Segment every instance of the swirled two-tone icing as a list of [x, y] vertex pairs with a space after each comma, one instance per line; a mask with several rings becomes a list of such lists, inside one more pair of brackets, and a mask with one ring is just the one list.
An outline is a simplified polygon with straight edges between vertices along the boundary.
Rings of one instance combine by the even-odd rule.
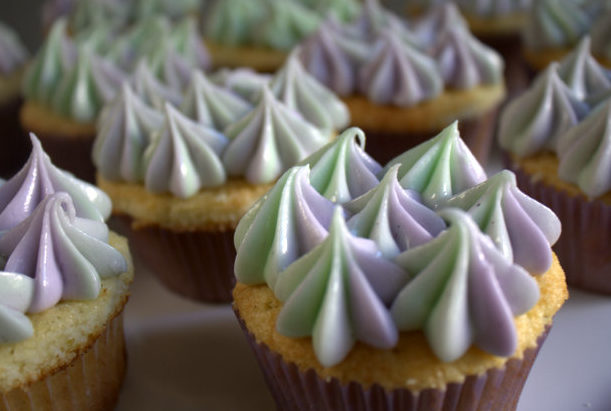
[[273, 288], [279, 272], [283, 271], [287, 266], [321, 242], [326, 236], [333, 212], [333, 203], [320, 195], [309, 183], [309, 166], [295, 166], [283, 174], [273, 188], [255, 204], [239, 222], [235, 232], [234, 245], [238, 251], [234, 268], [236, 278], [241, 282], [248, 284], [266, 283]]
[[183, 115], [167, 102], [164, 108], [164, 124], [159, 132], [153, 135], [152, 142], [146, 150], [144, 157], [144, 166], [145, 170], [144, 179], [146, 189], [154, 193], [169, 192], [180, 198], [186, 198], [195, 194], [200, 188], [220, 186], [226, 181], [226, 173], [222, 163], [220, 157], [228, 142], [225, 136], [212, 128], [206, 127], [194, 122]]
[[274, 95], [289, 107], [302, 114], [305, 119], [319, 128], [328, 132], [342, 129], [348, 125], [350, 116], [347, 106], [336, 96], [305, 70], [299, 58], [299, 48], [296, 48], [289, 56], [282, 67], [278, 70], [270, 82], [269, 86]]
[[515, 176], [511, 171], [504, 170], [476, 186], [454, 196], [444, 203], [444, 207], [455, 207], [467, 211], [473, 220], [485, 234], [489, 236], [503, 255], [509, 260], [523, 267], [530, 273], [539, 274], [546, 272], [550, 268], [552, 261], [552, 254], [550, 246], [554, 244], [560, 235], [561, 229], [560, 221], [549, 208], [524, 194], [517, 187]]
[[111, 180], [119, 180], [131, 182], [139, 182], [144, 180], [144, 152], [150, 142], [150, 137], [152, 133], [160, 129], [163, 122], [163, 114], [149, 107], [136, 96], [128, 84], [124, 82], [118, 95], [110, 104], [106, 105], [98, 123], [98, 129], [92, 152], [93, 161], [99, 173], [105, 178]]
[[258, 21], [260, 21], [265, 13], [265, 8], [261, 4], [246, 0], [226, 0], [224, 1], [215, 1], [207, 13], [204, 28], [205, 37], [211, 39], [220, 44], [233, 45], [241, 45], [248, 44], [252, 31]]
[[[22, 341], [33, 336], [34, 330], [29, 318], [24, 314], [31, 304], [34, 293], [34, 280], [26, 275], [18, 273], [8, 272], [2, 269], [0, 272], [0, 344]], [[0, 268], [5, 265], [0, 262]]]
[[559, 137], [557, 150], [559, 161], [558, 175], [563, 179], [577, 184], [588, 197], [595, 198], [611, 191], [611, 99], [607, 99], [605, 103], [602, 103], [597, 107], [581, 122], [567, 131]]
[[108, 229], [104, 222], [78, 218], [70, 195], [64, 192], [58, 192], [45, 197], [34, 210], [31, 215], [0, 238], [0, 254], [8, 258], [3, 271], [25, 274], [34, 280], [34, 294], [28, 308], [28, 312], [40, 312], [53, 306], [63, 299], [72, 300], [95, 299], [101, 290], [101, 279], [127, 271], [127, 264], [123, 256], [115, 249], [108, 244]]
[[547, 48], [559, 48], [574, 45], [588, 30], [591, 21], [589, 17], [576, 1], [552, 0], [540, 0], [533, 3], [528, 23], [523, 33], [523, 39], [528, 47], [535, 50]]
[[167, 101], [177, 107], [182, 103], [183, 96], [179, 91], [159, 81], [145, 62], [141, 61], [137, 66], [131, 77], [130, 82], [136, 94], [141, 97], [144, 102], [149, 105], [154, 107], [161, 111]]
[[587, 113], [589, 109], [585, 103], [581, 102], [573, 92], [558, 75], [558, 63], [553, 63], [536, 79], [534, 83], [527, 91], [507, 105], [500, 118], [498, 133], [498, 137], [501, 147], [521, 157], [530, 155], [542, 149], [555, 150], [558, 136], [579, 122]]
[[201, 124], [212, 127], [218, 130], [223, 130], [228, 126], [241, 118], [252, 109], [252, 105], [235, 93], [210, 81], [203, 72], [197, 70], [192, 72], [190, 84], [185, 93], [183, 101], [180, 108], [182, 113]]
[[253, 104], [257, 102], [259, 97], [261, 88], [269, 84], [271, 76], [267, 74], [255, 72], [254, 70], [248, 68], [228, 69], [221, 69], [210, 75], [210, 80], [216, 84], [221, 86], [237, 94]]
[[32, 214], [39, 203], [51, 194], [62, 191], [68, 193], [73, 200], [76, 216], [102, 222], [108, 218], [112, 207], [110, 199], [105, 193], [94, 186], [78, 179], [70, 174], [55, 167], [51, 162], [48, 156], [43, 150], [40, 141], [31, 133], [32, 153], [24, 166], [17, 174], [0, 186], [0, 232], [11, 229]]
[[414, 277], [401, 291], [391, 305], [391, 314], [400, 331], [423, 330], [435, 355], [443, 361], [452, 361], [462, 356], [472, 344], [493, 355], [508, 356], [513, 354], [517, 346], [517, 336], [513, 318], [531, 309], [540, 297], [537, 283], [529, 273], [503, 256], [488, 236], [482, 234], [467, 212], [447, 207], [439, 213], [448, 223], [450, 227], [433, 240], [419, 247], [412, 248], [399, 255], [395, 261]]
[[330, 225], [329, 234], [324, 241], [310, 252], [296, 261], [280, 274], [274, 288], [275, 295], [285, 303], [278, 316], [277, 327], [278, 333], [291, 337], [312, 336], [312, 343], [316, 356], [323, 366], [332, 366], [342, 361], [357, 340], [381, 349], [388, 349], [394, 346], [398, 340], [398, 332], [387, 307], [398, 291], [407, 281], [408, 275], [396, 265], [380, 255], [376, 245], [373, 241], [356, 237], [350, 234], [345, 224], [341, 207], [337, 207]]
[[321, 17], [311, 10], [295, 1], [277, 0], [267, 0], [267, 9], [263, 15], [262, 20], [257, 23], [253, 31], [253, 40], [254, 44], [264, 47], [270, 47], [275, 49], [288, 51], [309, 34], [316, 30], [320, 22]]
[[422, 195], [422, 201], [429, 207], [436, 208], [448, 198], [482, 182], [487, 178], [485, 172], [466, 145], [460, 138], [457, 122], [454, 122], [435, 137], [407, 151], [389, 162], [385, 167], [384, 172], [394, 165], [399, 164], [398, 176], [401, 186], [414, 190]]
[[331, 15], [341, 21], [349, 21], [358, 15], [361, 8], [360, 3], [356, 0], [299, 0], [299, 1], [318, 13], [319, 15], [324, 16]]
[[360, 196], [374, 187], [379, 183], [377, 176], [382, 168], [378, 163], [365, 152], [365, 135], [361, 129], [352, 127], [346, 130], [335, 140], [302, 161], [301, 164], [309, 164], [311, 168], [310, 179], [312, 186], [325, 197], [340, 204]]
[[7, 25], [0, 23], [0, 74], [7, 75], [12, 73], [22, 68], [28, 58], [28, 53], [25, 47], [15, 32], [8, 27]]
[[345, 204], [345, 208], [353, 214], [347, 222], [347, 226], [352, 233], [358, 236], [372, 239], [377, 245], [384, 256], [388, 258], [394, 258], [399, 253], [432, 240], [445, 228], [445, 223], [436, 213], [421, 203], [419, 194], [411, 190], [401, 187], [397, 178], [397, 173], [400, 166], [397, 164], [390, 168], [378, 185], [363, 195]]
[[313, 125], [304, 120], [300, 115], [276, 100], [269, 88], [263, 87], [259, 101], [255, 108], [240, 120], [228, 127], [225, 132], [230, 141], [222, 156], [223, 163], [229, 176], [242, 176], [248, 181], [255, 184], [272, 182], [291, 166], [297, 163], [327, 143], [329, 138]]
[[142, 20], [117, 37], [108, 53], [108, 57], [115, 61], [119, 66], [128, 71], [132, 71], [138, 62], [148, 56], [153, 55], [160, 45], [163, 45], [170, 35], [170, 23], [167, 19], [160, 16], [153, 16]]

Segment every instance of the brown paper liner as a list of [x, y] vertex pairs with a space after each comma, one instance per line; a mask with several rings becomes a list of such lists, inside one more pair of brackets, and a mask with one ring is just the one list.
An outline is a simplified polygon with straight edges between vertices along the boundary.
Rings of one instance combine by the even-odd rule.
[[0, 149], [0, 177], [9, 178], [15, 174], [25, 163], [31, 150], [31, 143], [20, 127], [19, 118], [19, 112], [22, 102], [22, 98], [16, 97], [2, 104], [0, 108], [0, 124], [2, 128], [2, 133], [0, 139], [2, 143], [2, 149]]
[[116, 403], [125, 372], [126, 364], [126, 355], [123, 328], [123, 316], [119, 315], [109, 322], [105, 330], [90, 346], [70, 363], [50, 374], [42, 377], [37, 381], [26, 386], [15, 388], [5, 394], [0, 393], [0, 411], [43, 411], [51, 410], [74, 411], [101, 411], [113, 409]]
[[[363, 129], [367, 137], [365, 151], [382, 165], [411, 148], [433, 137], [443, 130], [433, 130], [428, 133], [402, 133], [378, 132], [374, 130]], [[458, 124], [461, 137], [465, 142], [482, 166], [486, 165], [491, 148], [497, 114], [497, 108], [474, 119], [461, 120]]]
[[167, 288], [180, 295], [200, 302], [219, 303], [226, 303], [232, 301], [231, 291], [235, 284], [233, 266], [236, 254], [233, 242], [234, 230], [216, 231], [174, 231], [157, 226], [135, 227], [131, 224], [131, 217], [121, 216], [116, 218], [122, 222], [115, 226], [120, 226], [120, 230], [129, 229], [128, 237], [133, 254], [136, 267], [140, 265], [153, 273]]
[[377, 384], [367, 388], [357, 382], [342, 383], [336, 378], [323, 379], [313, 370], [302, 371], [293, 363], [286, 363], [280, 355], [272, 351], [263, 343], [258, 343], [255, 337], [249, 332], [237, 311], [235, 313], [263, 372], [265, 380], [276, 402], [278, 411], [324, 410], [343, 411], [363, 410], [372, 411], [442, 411], [465, 410], [515, 410], [522, 390], [535, 358], [549, 331], [550, 325], [537, 340], [537, 346], [526, 350], [522, 359], [510, 358], [503, 369], [491, 369], [482, 375], [468, 376], [463, 383], [448, 383], [446, 390], [434, 389], [426, 389], [416, 393], [402, 387], [389, 391]]
[[541, 181], [537, 181], [520, 169], [512, 165], [511, 169], [515, 172], [518, 186], [528, 195], [551, 208], [561, 221], [562, 225], [562, 234], [553, 248], [556, 253], [565, 272], [567, 283], [572, 286], [598, 293], [611, 294], [611, 206], [605, 204], [601, 201], [589, 201], [581, 197], [573, 197], [546, 184]]
[[94, 133], [88, 136], [71, 137], [47, 133], [37, 133], [37, 136], [41, 142], [44, 150], [50, 157], [53, 164], [62, 169], [71, 172], [78, 178], [94, 184], [96, 171], [92, 159], [92, 148], [95, 137]]

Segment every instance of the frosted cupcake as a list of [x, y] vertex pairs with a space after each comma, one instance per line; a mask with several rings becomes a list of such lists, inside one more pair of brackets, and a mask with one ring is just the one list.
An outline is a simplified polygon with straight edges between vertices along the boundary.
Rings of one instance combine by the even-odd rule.
[[382, 8], [374, 2], [368, 2], [359, 18], [350, 25], [341, 25], [331, 20], [322, 25], [317, 32], [302, 44], [301, 56], [308, 71], [324, 84], [341, 96], [349, 108], [353, 124], [364, 129], [369, 138], [369, 152], [379, 161], [383, 162], [439, 132], [446, 124], [456, 119], [460, 119], [466, 141], [482, 161], [487, 157], [495, 109], [506, 93], [502, 75], [503, 65], [501, 58], [493, 51], [484, 46], [470, 34], [456, 9], [449, 5], [434, 15], [430, 15], [417, 32], [409, 30], [406, 22]]
[[609, 228], [611, 223], [609, 161], [605, 151], [609, 144], [609, 100], [603, 98], [610, 90], [608, 73], [596, 63], [585, 47], [581, 47], [559, 64], [553, 64], [544, 71], [525, 94], [507, 106], [502, 115], [499, 127], [499, 143], [508, 153], [508, 164], [515, 170], [520, 186], [530, 195], [552, 208], [558, 215], [564, 226], [564, 233], [555, 249], [567, 275], [567, 282], [571, 285], [592, 291], [609, 294], [611, 290], [611, 261], [606, 250], [610, 241]]
[[[316, 191], [307, 165], [291, 168], [239, 223], [235, 239], [237, 254], [235, 270], [238, 282], [234, 291], [234, 310], [251, 344], [279, 409], [421, 409], [440, 410], [515, 407], [529, 370], [551, 324], [552, 318], [567, 297], [563, 273], [550, 248], [560, 234], [560, 223], [550, 210], [520, 192], [510, 171], [488, 179], [460, 138], [455, 124], [433, 139], [407, 152], [379, 172], [379, 184], [340, 207]], [[513, 240], [531, 236], [528, 248]], [[358, 167], [347, 169], [348, 175], [359, 175]]]
[[98, 185], [112, 196], [114, 206], [113, 213], [122, 217], [128, 224], [137, 259], [156, 275], [170, 289], [184, 296], [201, 301], [214, 302], [230, 302], [235, 254], [232, 243], [233, 233], [238, 221], [255, 200], [265, 193], [281, 173], [329, 141], [332, 135], [308, 122], [298, 113], [277, 100], [267, 86], [259, 91], [260, 98], [254, 106], [229, 90], [214, 84], [202, 72], [193, 75], [181, 107], [185, 115], [166, 102], [161, 113], [149, 108], [127, 86], [103, 114], [94, 150], [94, 161], [98, 167]]
[[28, 52], [16, 34], [8, 27], [0, 23], [0, 122], [3, 128], [3, 144], [4, 148], [0, 154], [0, 176], [7, 177], [16, 172], [27, 157], [29, 150], [26, 138], [24, 139], [17, 119], [20, 106], [22, 102], [19, 86], [21, 82], [26, 62], [28, 58]]
[[126, 240], [109, 231], [103, 220], [110, 210], [110, 200], [99, 190], [54, 167], [36, 139], [32, 139], [33, 152], [21, 172], [0, 186], [0, 320], [0, 397], [6, 409], [43, 409], [48, 408], [105, 410], [113, 407], [117, 399], [125, 371], [125, 347], [121, 314], [129, 294], [128, 287], [134, 277]]

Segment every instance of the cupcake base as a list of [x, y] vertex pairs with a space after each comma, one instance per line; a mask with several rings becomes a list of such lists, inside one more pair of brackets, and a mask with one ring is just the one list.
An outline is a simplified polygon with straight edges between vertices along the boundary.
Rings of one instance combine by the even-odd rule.
[[214, 67], [218, 68], [227, 67], [231, 68], [248, 67], [260, 72], [275, 72], [284, 62], [287, 56], [287, 52], [273, 49], [253, 46], [227, 46], [207, 41], [206, 46], [212, 57]]

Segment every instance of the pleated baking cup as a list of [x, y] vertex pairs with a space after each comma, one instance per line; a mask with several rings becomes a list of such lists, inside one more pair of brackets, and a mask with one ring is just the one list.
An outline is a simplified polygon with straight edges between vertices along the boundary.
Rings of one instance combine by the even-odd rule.
[[122, 228], [129, 227], [128, 237], [130, 241], [130, 246], [134, 255], [136, 268], [140, 266], [154, 274], [162, 284], [172, 291], [184, 297], [201, 302], [214, 303], [227, 303], [233, 300], [231, 293], [235, 283], [233, 268], [236, 253], [233, 242], [234, 230], [230, 229], [215, 231], [175, 231], [158, 226], [151, 226], [135, 227], [131, 223], [131, 218], [126, 216], [117, 217], [124, 221]]
[[123, 328], [123, 317], [121, 313], [110, 321], [104, 331], [72, 361], [46, 375], [42, 375], [38, 380], [25, 386], [17, 387], [6, 393], [0, 392], [0, 411], [44, 411], [51, 410], [74, 411], [101, 411], [113, 409], [116, 404], [126, 369], [126, 355]]
[[560, 219], [562, 226], [561, 236], [553, 248], [556, 253], [565, 272], [567, 283], [571, 286], [598, 293], [611, 295], [611, 206], [598, 200], [588, 201], [583, 197], [575, 197], [546, 184], [541, 179], [536, 179], [519, 168], [512, 166], [518, 185], [523, 192], [549, 207]]
[[388, 390], [377, 384], [367, 387], [355, 381], [344, 383], [335, 378], [322, 378], [312, 369], [303, 371], [296, 364], [285, 362], [281, 355], [269, 349], [266, 344], [257, 342], [255, 336], [249, 331], [234, 306], [236, 315], [261, 368], [266, 382], [276, 402], [278, 411], [362, 411], [406, 411], [515, 410], [522, 390], [535, 358], [549, 331], [550, 326], [537, 338], [537, 346], [524, 351], [522, 358], [511, 358], [505, 364], [504, 368], [489, 369], [485, 374], [468, 376], [462, 383], [448, 383], [445, 389], [426, 389], [416, 392], [403, 388]]

